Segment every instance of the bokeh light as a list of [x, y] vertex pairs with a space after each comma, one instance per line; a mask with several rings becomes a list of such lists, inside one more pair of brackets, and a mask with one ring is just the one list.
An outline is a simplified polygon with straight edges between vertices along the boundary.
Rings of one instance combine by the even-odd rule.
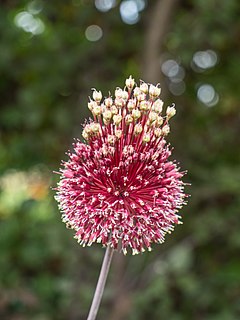
[[100, 40], [103, 35], [103, 32], [101, 28], [97, 25], [91, 25], [87, 27], [85, 31], [85, 35], [87, 39], [88, 40], [94, 42]]
[[139, 11], [136, 1], [130, 0], [124, 0], [120, 5], [120, 14], [123, 21], [124, 22], [131, 25], [136, 23], [140, 20]]
[[106, 12], [113, 8], [116, 4], [116, 0], [95, 0], [95, 5], [98, 10], [102, 12]]
[[17, 27], [21, 28], [26, 32], [33, 33], [31, 34], [37, 35], [43, 33], [45, 29], [45, 25], [44, 24], [40, 18], [32, 17], [34, 16], [30, 13], [26, 11], [22, 11], [15, 16], [14, 21]]
[[212, 85], [208, 84], [203, 84], [198, 88], [197, 92], [197, 96], [200, 102], [201, 102], [207, 106], [210, 107], [214, 106], [218, 103], [219, 99], [219, 95], [216, 92]]
[[204, 51], [198, 51], [193, 55], [192, 64], [191, 64], [194, 71], [201, 72], [207, 69], [211, 68], [215, 66], [218, 60], [218, 57], [215, 51], [211, 50], [208, 50]]

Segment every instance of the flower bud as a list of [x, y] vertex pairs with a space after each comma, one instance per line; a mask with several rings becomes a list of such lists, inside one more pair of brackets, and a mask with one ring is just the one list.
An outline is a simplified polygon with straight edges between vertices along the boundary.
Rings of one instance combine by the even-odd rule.
[[92, 110], [93, 115], [98, 116], [101, 114], [102, 110], [101, 106], [97, 105], [95, 105]]
[[113, 117], [113, 121], [115, 125], [119, 125], [122, 120], [122, 116], [118, 114], [119, 115], [114, 115]]
[[97, 107], [97, 103], [96, 102], [91, 100], [92, 101], [88, 102], [88, 107], [91, 112], [96, 105]]
[[116, 98], [114, 102], [115, 102], [115, 105], [119, 108], [124, 106], [124, 100], [121, 98]]
[[156, 128], [154, 131], [154, 135], [158, 138], [161, 136], [162, 132], [163, 131], [159, 128]]
[[157, 113], [153, 111], [152, 110], [149, 114], [149, 118], [148, 118], [150, 122], [154, 122], [157, 118]]
[[94, 123], [94, 122], [90, 124], [91, 128], [91, 129], [94, 134], [99, 133], [100, 129], [100, 124], [98, 123]]
[[162, 133], [165, 137], [166, 136], [169, 134], [170, 130], [170, 126], [169, 125], [165, 125], [162, 129]]
[[113, 103], [113, 101], [111, 97], [107, 97], [109, 98], [106, 98], [104, 102], [105, 102], [106, 107], [111, 107]]
[[114, 115], [118, 114], [118, 110], [115, 105], [112, 105], [110, 111], [111, 109], [112, 114]]
[[135, 109], [136, 105], [136, 101], [132, 99], [131, 98], [128, 102], [127, 106], [129, 111], [133, 111], [131, 110]]
[[168, 120], [173, 117], [176, 113], [176, 110], [174, 106], [170, 107], [171, 106], [168, 106], [166, 112], [166, 113]]
[[122, 135], [122, 130], [115, 130], [115, 136], [118, 138], [116, 139], [120, 139]]
[[141, 113], [138, 109], [134, 109], [133, 111], [132, 109], [132, 116], [134, 119], [135, 120], [141, 117]]
[[150, 134], [149, 133], [145, 133], [143, 136], [143, 142], [147, 142], [146, 143], [150, 141]]
[[96, 91], [98, 90], [94, 89], [93, 94], [93, 98], [96, 102], [100, 102], [102, 98], [102, 94], [101, 91]]
[[160, 88], [157, 86], [155, 86], [151, 84], [149, 90], [149, 94], [150, 98], [155, 98], [159, 96], [161, 92], [161, 88]]
[[157, 116], [157, 118], [155, 122], [155, 126], [157, 127], [160, 127], [163, 123], [163, 118], [161, 116]]
[[110, 110], [106, 110], [103, 114], [103, 119], [107, 120], [105, 121], [110, 121], [110, 120], [112, 116], [112, 112]]
[[140, 85], [140, 89], [143, 93], [147, 94], [148, 92], [148, 84], [144, 82], [143, 81]]
[[153, 108], [152, 106], [153, 111], [158, 112], [156, 113], [161, 113], [162, 111], [163, 105], [163, 101], [161, 99], [157, 99], [153, 104]]
[[126, 79], [125, 83], [127, 88], [130, 89], [132, 89], [134, 86], [135, 82], [131, 75], [130, 76], [128, 79]]
[[138, 135], [139, 134], [141, 133], [143, 129], [141, 123], [140, 125], [139, 123], [135, 125], [134, 130], [134, 134]]
[[112, 145], [115, 144], [116, 140], [116, 136], [112, 135], [108, 135], [107, 139], [108, 143]]
[[126, 124], [129, 124], [133, 122], [133, 117], [132, 116], [128, 114], [127, 116], [126, 114], [125, 120]]
[[141, 111], [146, 111], [150, 109], [150, 105], [149, 101], [145, 100], [144, 100], [140, 102], [140, 106], [139, 107]]
[[119, 99], [123, 98], [122, 97], [122, 93], [124, 91], [120, 88], [116, 88], [115, 93], [115, 97]]
[[123, 90], [122, 93], [122, 99], [125, 101], [127, 101], [129, 96], [127, 91]]

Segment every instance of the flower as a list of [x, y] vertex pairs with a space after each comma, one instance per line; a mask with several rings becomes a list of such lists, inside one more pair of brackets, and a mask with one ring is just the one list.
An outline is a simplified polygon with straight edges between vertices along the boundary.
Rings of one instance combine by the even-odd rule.
[[181, 179], [185, 173], [181, 172], [175, 161], [169, 160], [171, 149], [165, 138], [170, 131], [169, 120], [176, 112], [174, 105], [167, 108], [167, 115], [162, 115], [163, 101], [159, 99], [160, 87], [141, 82], [140, 87], [133, 88], [136, 83], [131, 76], [126, 80], [126, 89], [116, 88], [115, 97], [108, 97], [103, 100], [101, 92], [93, 91], [93, 99], [88, 105], [94, 117], [85, 125], [82, 134], [86, 143], [82, 143], [78, 138], [73, 145], [74, 151], [68, 153], [69, 160], [64, 162], [60, 172], [61, 178], [58, 184], [56, 197], [62, 214], [62, 220], [69, 227], [76, 231], [75, 237], [82, 246], [89, 245], [95, 242], [101, 243], [105, 246], [109, 245], [116, 249], [120, 247], [125, 255], [130, 247], [133, 255], [151, 249], [151, 243], [162, 243], [166, 233], [171, 233], [175, 225], [181, 223], [178, 211], [185, 203], [184, 183]]

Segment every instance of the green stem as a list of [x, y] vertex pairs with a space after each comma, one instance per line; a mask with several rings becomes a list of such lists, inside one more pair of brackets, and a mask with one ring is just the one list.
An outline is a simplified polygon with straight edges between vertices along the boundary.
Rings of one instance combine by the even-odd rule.
[[99, 277], [94, 296], [92, 303], [87, 320], [95, 320], [97, 315], [100, 304], [104, 290], [105, 285], [110, 266], [114, 250], [114, 249], [109, 246], [108, 246], [106, 250], [105, 254], [100, 273]]

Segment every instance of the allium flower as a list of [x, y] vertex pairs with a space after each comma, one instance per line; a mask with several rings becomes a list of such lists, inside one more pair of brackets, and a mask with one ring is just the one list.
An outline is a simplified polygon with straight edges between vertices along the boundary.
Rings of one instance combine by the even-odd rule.
[[143, 82], [134, 88], [135, 84], [134, 79], [130, 76], [126, 81], [126, 89], [116, 88], [114, 98], [110, 96], [102, 100], [102, 92], [93, 90], [93, 99], [87, 104], [93, 115], [93, 119], [85, 124], [82, 135], [87, 142], [83, 143], [77, 139], [73, 145], [74, 152], [68, 152], [69, 160], [63, 163], [63, 169], [60, 169], [61, 179], [58, 185], [56, 198], [62, 213], [62, 218], [66, 225], [76, 231], [75, 237], [81, 245], [90, 245], [94, 242], [98, 242], [116, 249], [121, 248], [125, 254], [130, 246], [134, 255], [146, 249], [151, 250], [151, 243], [163, 243], [165, 234], [173, 230], [175, 224], [181, 223], [178, 211], [185, 203], [184, 184], [181, 179], [185, 173], [179, 171], [177, 164], [169, 159], [171, 151], [165, 139], [170, 131], [169, 120], [176, 112], [175, 106], [167, 107], [165, 116], [162, 115], [163, 101], [159, 98], [160, 92], [159, 86], [149, 85]]

